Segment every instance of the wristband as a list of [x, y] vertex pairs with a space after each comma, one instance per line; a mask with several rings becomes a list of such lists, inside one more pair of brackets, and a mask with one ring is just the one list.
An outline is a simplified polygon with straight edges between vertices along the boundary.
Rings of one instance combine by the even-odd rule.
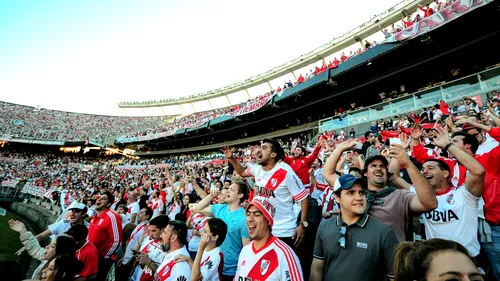
[[444, 152], [447, 152], [449, 148], [453, 145], [455, 145], [451, 142], [447, 144], [443, 149]]

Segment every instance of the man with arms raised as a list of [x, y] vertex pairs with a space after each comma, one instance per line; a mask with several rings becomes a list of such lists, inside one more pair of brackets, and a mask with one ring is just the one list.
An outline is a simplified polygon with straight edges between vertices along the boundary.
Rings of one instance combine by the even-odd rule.
[[[436, 238], [446, 239], [455, 241], [467, 248], [472, 257], [479, 255], [480, 250], [480, 246], [477, 235], [478, 219], [478, 202], [483, 190], [485, 171], [481, 164], [475, 160], [473, 156], [466, 153], [454, 145], [446, 146], [452, 142], [445, 128], [435, 128], [435, 134], [434, 143], [442, 149], [446, 147], [448, 152], [452, 154], [468, 171], [464, 185], [456, 187], [450, 184], [450, 167], [443, 161], [439, 159], [429, 159], [424, 162], [422, 172], [425, 177], [435, 191], [438, 202], [437, 208], [431, 212], [425, 213], [422, 217], [425, 227], [427, 239]], [[394, 170], [394, 175], [399, 173], [399, 161], [405, 161], [408, 156], [403, 148], [399, 146], [395, 146], [391, 148], [392, 159], [390, 168]], [[391, 179], [395, 185], [410, 190], [414, 193], [414, 188], [400, 178]]]
[[[232, 164], [239, 175], [243, 177], [255, 177], [255, 183], [258, 187], [255, 196], [259, 196], [270, 198], [276, 208], [276, 216], [274, 219], [277, 225], [273, 229], [273, 235], [279, 238], [292, 247], [296, 247], [301, 244], [304, 238], [305, 229], [309, 226], [307, 219], [308, 218], [309, 196], [307, 189], [306, 190], [300, 179], [291, 168], [291, 167], [282, 161], [285, 157], [283, 148], [277, 141], [269, 139], [264, 139], [255, 153], [257, 160], [257, 164], [245, 169], [233, 156], [232, 150], [227, 147], [223, 147], [223, 152], [227, 158]], [[293, 201], [301, 203], [301, 218], [298, 227], [296, 222], [297, 220], [293, 210]]]
[[[387, 186], [389, 161], [383, 156], [377, 155], [366, 160], [365, 163], [364, 173], [367, 178], [368, 190], [367, 198], [368, 202], [367, 206], [368, 214], [372, 217], [391, 227], [394, 231], [399, 241], [401, 242], [405, 241], [406, 232], [411, 212], [418, 213], [429, 212], [437, 207], [437, 200], [432, 188], [418, 169], [409, 159], [400, 163], [407, 171], [415, 187], [416, 194], [406, 190], [397, 189]], [[327, 161], [323, 169], [324, 176], [328, 183], [333, 186], [338, 176], [335, 172], [336, 165], [343, 152], [352, 149], [356, 144], [356, 140], [352, 140], [339, 144]]]
[[366, 214], [366, 192], [367, 186], [365, 181], [350, 174], [346, 174], [338, 178], [334, 186], [335, 201], [340, 205], [340, 214], [320, 224], [316, 238], [311, 269], [310, 281], [335, 280], [354, 280], [358, 281], [369, 280], [377, 280], [384, 281], [392, 277], [393, 267], [393, 251], [398, 242], [394, 233], [390, 227], [378, 221]]
[[116, 257], [116, 252], [121, 241], [122, 235], [122, 227], [121, 218], [118, 214], [113, 212], [110, 208], [114, 200], [114, 196], [109, 192], [104, 192], [97, 200], [95, 206], [96, 214], [90, 222], [88, 240], [95, 245], [99, 252], [99, 264], [97, 278], [98, 281], [105, 281], [109, 271]]
[[243, 248], [239, 256], [237, 273], [234, 280], [258, 280], [279, 281], [283, 280], [298, 281], [303, 281], [302, 270], [298, 258], [290, 247], [271, 233], [274, 222], [275, 212], [275, 208], [271, 200], [267, 198], [256, 196], [250, 203], [246, 211], [246, 223], [250, 237], [253, 241]]

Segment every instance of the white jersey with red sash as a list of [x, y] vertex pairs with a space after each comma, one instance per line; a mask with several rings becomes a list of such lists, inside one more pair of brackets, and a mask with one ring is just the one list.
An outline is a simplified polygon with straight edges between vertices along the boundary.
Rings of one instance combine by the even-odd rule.
[[182, 255], [189, 256], [189, 252], [187, 250], [185, 246], [179, 249], [167, 254], [158, 268], [155, 275], [155, 281], [189, 281], [190, 279], [191, 269], [188, 263], [184, 261], [184, 262], [175, 263], [175, 256]]
[[[145, 239], [141, 245], [140, 250], [143, 253], [147, 254], [150, 259], [157, 265], [161, 263], [163, 259], [165, 254], [162, 249], [160, 241]], [[150, 267], [149, 268], [147, 264], [143, 269], [140, 265], [137, 265], [132, 276], [131, 281], [153, 281], [154, 279], [153, 273]]]
[[237, 270], [234, 280], [237, 281], [280, 281], [284, 280], [295, 281], [303, 281], [303, 275], [300, 263], [292, 249], [278, 238], [271, 236], [266, 244], [260, 249], [255, 249], [253, 241], [244, 247], [241, 252], [239, 257]]
[[279, 162], [269, 171], [264, 171], [261, 165], [254, 165], [246, 169], [246, 174], [255, 178], [255, 183], [258, 188], [255, 196], [260, 196], [270, 198], [276, 209], [272, 234], [277, 237], [292, 237], [297, 226], [296, 219], [293, 209], [294, 202], [300, 202], [309, 196], [308, 190], [303, 186], [302, 182], [289, 165], [283, 162]]
[[133, 254], [132, 250], [136, 244], [137, 244], [141, 237], [143, 233], [147, 228], [148, 220], [144, 221], [138, 225], [136, 227], [133, 231], [130, 237], [129, 242], [127, 245], [126, 251], [123, 260], [123, 264], [127, 264], [133, 256]]

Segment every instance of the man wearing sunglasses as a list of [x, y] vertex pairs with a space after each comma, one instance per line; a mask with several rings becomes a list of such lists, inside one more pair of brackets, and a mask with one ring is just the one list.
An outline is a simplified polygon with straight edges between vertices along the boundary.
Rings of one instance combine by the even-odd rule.
[[346, 174], [338, 178], [334, 185], [334, 191], [335, 201], [340, 205], [341, 214], [323, 222], [318, 229], [313, 255], [314, 257], [311, 269], [310, 281], [335, 280], [386, 280], [392, 278], [393, 266], [393, 251], [398, 242], [394, 231], [389, 227], [366, 214], [367, 201], [366, 197], [367, 185], [365, 181], [350, 174]]

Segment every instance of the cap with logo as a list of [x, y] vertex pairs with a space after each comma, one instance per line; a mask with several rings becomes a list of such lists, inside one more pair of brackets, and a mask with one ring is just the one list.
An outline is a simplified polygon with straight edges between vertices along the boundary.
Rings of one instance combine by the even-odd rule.
[[255, 196], [257, 197], [254, 197], [252, 201], [251, 201], [246, 209], [247, 210], [247, 212], [250, 207], [250, 206], [254, 206], [258, 208], [269, 223], [269, 224], [272, 228], [274, 222], [275, 208], [274, 204], [267, 198], [259, 196]]
[[350, 174], [345, 174], [337, 179], [334, 184], [334, 192], [336, 192], [339, 190], [346, 190], [352, 187], [355, 183], [359, 183], [364, 189], [367, 189], [367, 186], [366, 181]]

